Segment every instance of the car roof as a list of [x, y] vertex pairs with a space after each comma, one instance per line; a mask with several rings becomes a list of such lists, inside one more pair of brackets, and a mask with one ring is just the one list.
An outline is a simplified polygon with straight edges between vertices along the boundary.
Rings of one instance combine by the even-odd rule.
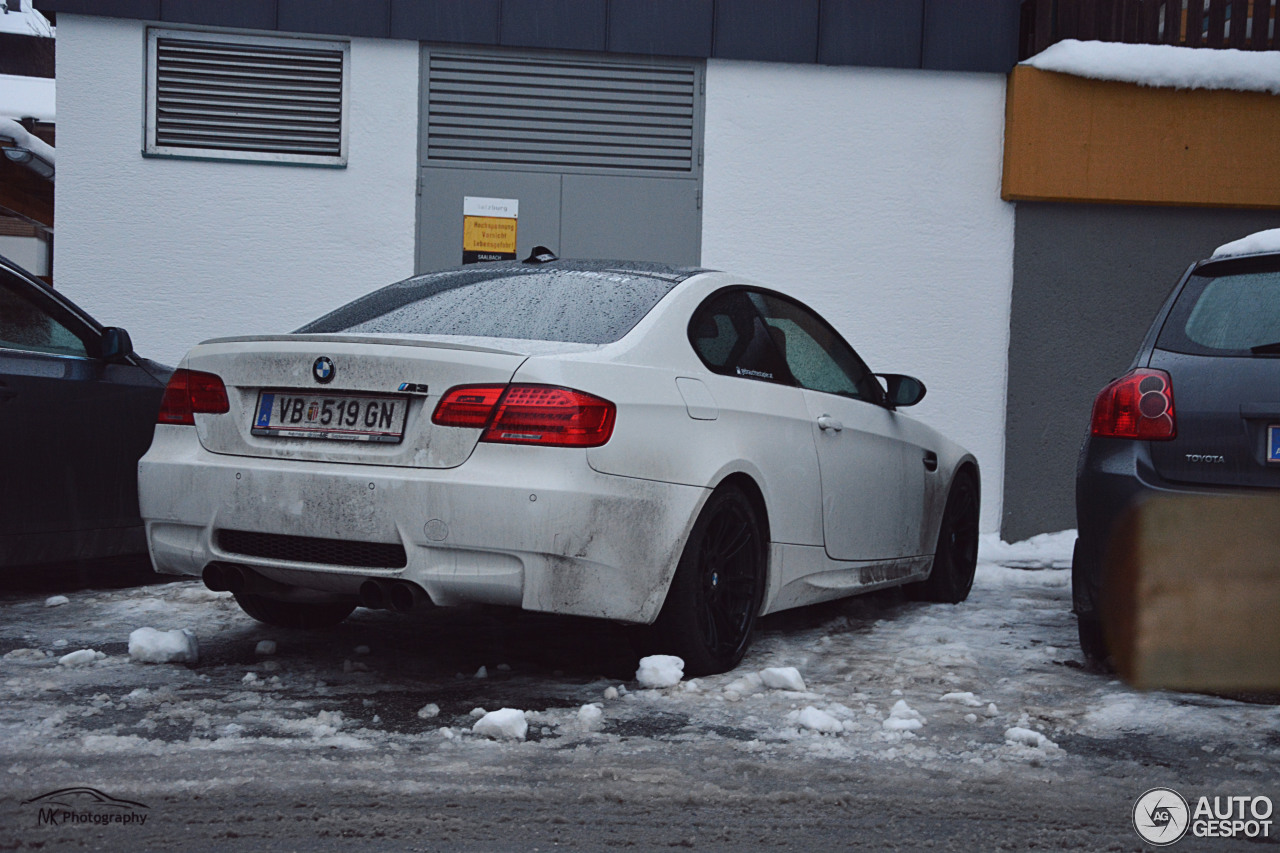
[[701, 273], [713, 271], [702, 267], [673, 265], [656, 262], [625, 260], [568, 258], [555, 258], [547, 261], [504, 261], [488, 262], [438, 270], [417, 275], [405, 280], [406, 283], [441, 275], [454, 276], [464, 274], [476, 281], [551, 270], [596, 273], [620, 272], [662, 280], [674, 284]]

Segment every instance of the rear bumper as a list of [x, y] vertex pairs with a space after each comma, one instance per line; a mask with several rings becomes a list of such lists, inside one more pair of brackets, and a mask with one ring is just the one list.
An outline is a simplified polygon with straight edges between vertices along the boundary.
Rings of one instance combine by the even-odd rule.
[[1104, 576], [1107, 550], [1114, 530], [1127, 511], [1145, 499], [1157, 495], [1206, 495], [1239, 494], [1247, 489], [1176, 484], [1165, 480], [1155, 472], [1147, 442], [1122, 439], [1089, 437], [1083, 446], [1077, 469], [1076, 486], [1076, 505], [1078, 536], [1072, 562], [1073, 611], [1083, 618], [1098, 618], [1106, 580]]
[[[585, 451], [481, 444], [463, 465], [449, 469], [425, 469], [261, 459], [213, 454], [203, 449], [189, 427], [160, 426], [139, 467], [140, 504], [152, 560], [159, 573], [198, 576], [212, 560], [243, 565], [284, 584], [352, 596], [368, 578], [407, 580], [421, 585], [437, 604], [485, 603], [518, 606], [524, 609], [648, 623], [657, 617], [692, 522], [709, 493], [707, 489], [601, 474], [587, 466]], [[264, 558], [222, 551], [216, 532], [223, 529], [402, 545], [408, 558], [404, 568], [365, 568]]]

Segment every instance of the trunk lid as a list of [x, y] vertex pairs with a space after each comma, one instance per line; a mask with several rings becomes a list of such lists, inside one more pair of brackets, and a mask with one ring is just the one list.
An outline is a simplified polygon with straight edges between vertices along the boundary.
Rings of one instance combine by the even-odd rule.
[[1170, 481], [1218, 486], [1280, 488], [1280, 461], [1268, 461], [1270, 444], [1280, 433], [1280, 358], [1272, 356], [1213, 356], [1154, 350], [1152, 354], [1149, 366], [1167, 371], [1171, 377], [1177, 434], [1174, 440], [1150, 442], [1152, 462], [1160, 476]]
[[[431, 415], [444, 392], [460, 384], [506, 384], [529, 354], [505, 341], [461, 342], [369, 335], [282, 335], [219, 339], [199, 344], [188, 356], [186, 367], [218, 375], [226, 386], [230, 409], [226, 414], [196, 414], [196, 431], [203, 448], [214, 453], [250, 457], [428, 468], [452, 468], [466, 462], [478, 440], [482, 430], [432, 425]], [[297, 403], [301, 422], [318, 424], [325, 399], [341, 407], [352, 401], [381, 408], [385, 420], [404, 423], [400, 439], [384, 436], [377, 439], [323, 430], [265, 434], [267, 410], [305, 400]], [[332, 367], [316, 370], [317, 360], [327, 358]]]

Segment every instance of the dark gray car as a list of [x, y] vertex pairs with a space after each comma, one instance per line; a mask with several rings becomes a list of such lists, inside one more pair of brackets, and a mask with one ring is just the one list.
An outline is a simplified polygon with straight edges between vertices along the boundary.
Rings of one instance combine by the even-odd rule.
[[136, 355], [124, 329], [102, 326], [68, 299], [0, 256], [0, 471], [4, 471], [0, 500], [0, 567], [92, 559], [147, 552], [137, 502], [137, 461], [150, 444], [159, 405], [171, 369]]
[[1105, 551], [1113, 526], [1127, 507], [1152, 493], [1232, 493], [1280, 488], [1280, 252], [1210, 258], [1192, 265], [1164, 303], [1127, 373], [1105, 387], [1095, 401], [1090, 432], [1082, 449], [1077, 470], [1076, 499], [1078, 534], [1073, 560], [1073, 606], [1078, 618], [1081, 647], [1088, 658], [1104, 661], [1108, 652], [1099, 621]]

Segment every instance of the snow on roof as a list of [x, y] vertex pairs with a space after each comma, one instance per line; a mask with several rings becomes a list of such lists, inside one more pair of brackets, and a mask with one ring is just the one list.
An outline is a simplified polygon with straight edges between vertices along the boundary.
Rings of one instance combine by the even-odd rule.
[[1280, 252], [1280, 228], [1258, 232], [1220, 246], [1215, 250], [1212, 257], [1216, 258], [1268, 252]]
[[1222, 89], [1280, 94], [1280, 52], [1207, 49], [1171, 46], [1064, 40], [1021, 63], [1039, 69], [1095, 79], [1128, 82], [1146, 86], [1185, 89]]
[[0, 117], [0, 140], [7, 139], [12, 139], [17, 147], [30, 151], [51, 165], [55, 165], [55, 149], [47, 143], [30, 133], [19, 123], [11, 119]]
[[0, 117], [31, 118], [46, 121], [55, 121], [56, 86], [54, 78], [30, 77], [0, 74]]
[[11, 11], [6, 3], [0, 3], [0, 33], [48, 37], [54, 37], [54, 29], [43, 15], [31, 6], [31, 0], [21, 0], [19, 11]]

